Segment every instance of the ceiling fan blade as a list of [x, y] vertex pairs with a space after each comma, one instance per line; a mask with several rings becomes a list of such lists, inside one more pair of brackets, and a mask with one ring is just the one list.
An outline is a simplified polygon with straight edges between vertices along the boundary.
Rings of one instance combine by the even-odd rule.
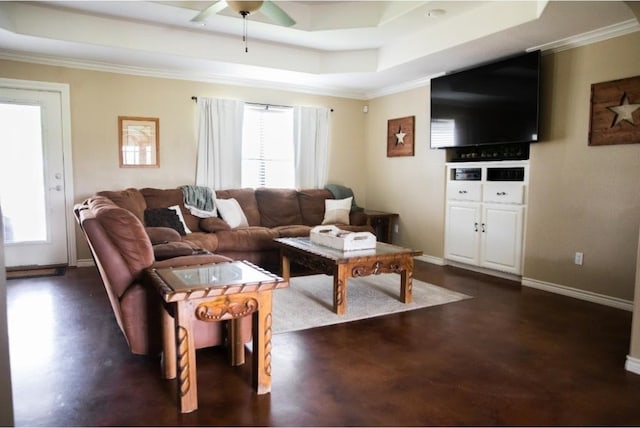
[[221, 0], [204, 9], [193, 18], [192, 17], [191, 22], [200, 22], [204, 21], [209, 17], [220, 12], [228, 6], [226, 0]]
[[259, 11], [277, 24], [282, 26], [289, 27], [297, 23], [281, 8], [271, 1], [265, 1]]

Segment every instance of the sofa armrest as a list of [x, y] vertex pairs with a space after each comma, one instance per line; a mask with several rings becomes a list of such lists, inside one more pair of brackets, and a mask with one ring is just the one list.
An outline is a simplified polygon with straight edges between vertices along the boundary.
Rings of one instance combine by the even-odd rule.
[[175, 230], [171, 228], [167, 227], [145, 227], [145, 231], [146, 231], [151, 241], [152, 245], [161, 244], [169, 242], [180, 242], [182, 239], [181, 235]]
[[189, 244], [182, 242], [169, 242], [157, 244], [153, 246], [154, 257], [156, 261], [164, 260], [176, 257], [183, 256], [194, 255], [194, 250]]

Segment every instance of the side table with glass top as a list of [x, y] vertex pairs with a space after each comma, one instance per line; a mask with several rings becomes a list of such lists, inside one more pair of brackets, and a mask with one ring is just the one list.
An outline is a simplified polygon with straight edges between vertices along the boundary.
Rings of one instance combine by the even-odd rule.
[[164, 327], [163, 361], [165, 378], [178, 378], [178, 396], [181, 413], [187, 413], [198, 409], [197, 396], [196, 355], [193, 334], [193, 323], [197, 320], [208, 322], [230, 321], [230, 346], [236, 346], [240, 335], [239, 320], [245, 316], [252, 315], [252, 383], [258, 394], [270, 393], [271, 379], [272, 293], [274, 289], [288, 287], [288, 281], [246, 261], [236, 261], [214, 264], [172, 268], [150, 268], [146, 272], [150, 281], [159, 292], [167, 305], [174, 305], [171, 311], [174, 315], [173, 324], [165, 322]]

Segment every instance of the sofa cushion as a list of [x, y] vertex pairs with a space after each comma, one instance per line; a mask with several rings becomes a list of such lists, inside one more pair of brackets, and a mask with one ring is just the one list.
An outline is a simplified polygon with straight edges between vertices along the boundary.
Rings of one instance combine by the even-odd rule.
[[282, 226], [271, 228], [278, 233], [278, 237], [309, 237], [310, 234], [311, 226], [303, 225], [291, 225], [287, 226]]
[[220, 218], [216, 217], [212, 217], [208, 218], [201, 218], [199, 225], [200, 229], [206, 232], [214, 233], [221, 230], [230, 230], [231, 228], [227, 222]]
[[273, 240], [279, 237], [277, 231], [268, 228], [260, 227], [248, 227], [227, 231], [220, 231], [214, 234], [218, 239], [218, 246], [217, 251], [221, 252], [226, 251], [259, 251], [277, 248]]
[[144, 222], [147, 227], [155, 227], [170, 228], [176, 231], [181, 235], [186, 235], [184, 227], [177, 214], [174, 210], [167, 208], [147, 208], [144, 213]]
[[353, 198], [349, 197], [344, 199], [334, 200], [329, 199], [325, 201], [325, 215], [322, 224], [349, 224], [349, 215]]
[[267, 227], [274, 227], [286, 225], [302, 224], [302, 219], [296, 190], [289, 189], [259, 188], [255, 190], [255, 195], [260, 213], [262, 226]]
[[199, 231], [199, 218], [191, 214], [184, 206], [183, 200], [184, 198], [182, 191], [179, 189], [166, 189], [144, 188], [139, 191], [143, 195], [146, 202], [147, 208], [167, 208], [173, 206], [178, 205], [187, 227], [192, 232]]
[[97, 195], [106, 197], [119, 207], [126, 209], [132, 212], [140, 221], [144, 221], [144, 212], [147, 207], [145, 199], [141, 192], [137, 189], [133, 188], [127, 188], [129, 189], [118, 191], [105, 191], [97, 192]]
[[218, 250], [218, 233], [200, 232], [194, 232], [183, 237], [183, 241], [189, 244], [192, 248], [197, 249], [203, 249], [213, 253]]
[[321, 224], [324, 218], [325, 206], [325, 200], [334, 198], [328, 190], [322, 189], [303, 189], [297, 193], [302, 220], [302, 224], [310, 226], [316, 226]]
[[181, 241], [181, 236], [175, 229], [166, 227], [144, 227], [148, 235], [152, 245], [170, 242], [177, 242]]
[[216, 199], [226, 199], [233, 198], [237, 200], [243, 211], [247, 219], [249, 226], [261, 226], [260, 213], [256, 199], [254, 189], [250, 188], [245, 188], [241, 189], [216, 190]]

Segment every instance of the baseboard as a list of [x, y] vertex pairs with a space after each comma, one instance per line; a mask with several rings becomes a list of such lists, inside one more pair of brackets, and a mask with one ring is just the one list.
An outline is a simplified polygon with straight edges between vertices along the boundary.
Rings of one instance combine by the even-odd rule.
[[76, 262], [76, 267], [91, 267], [95, 266], [94, 260], [92, 259], [78, 259]]
[[628, 355], [626, 360], [625, 367], [626, 370], [636, 374], [640, 374], [640, 359], [635, 358]]
[[519, 284], [521, 281], [521, 277], [515, 274], [508, 273], [495, 270], [467, 264], [454, 261], [450, 260], [446, 260], [445, 264], [460, 268], [501, 278], [518, 282]]
[[529, 278], [522, 278], [522, 285], [528, 287], [542, 290], [575, 298], [616, 308], [629, 311], [633, 311], [633, 301], [626, 300], [588, 291], [542, 281]]
[[440, 266], [442, 266], [446, 265], [446, 263], [444, 259], [433, 256], [426, 255], [422, 255], [420, 256], [416, 256], [415, 259], [424, 262]]

